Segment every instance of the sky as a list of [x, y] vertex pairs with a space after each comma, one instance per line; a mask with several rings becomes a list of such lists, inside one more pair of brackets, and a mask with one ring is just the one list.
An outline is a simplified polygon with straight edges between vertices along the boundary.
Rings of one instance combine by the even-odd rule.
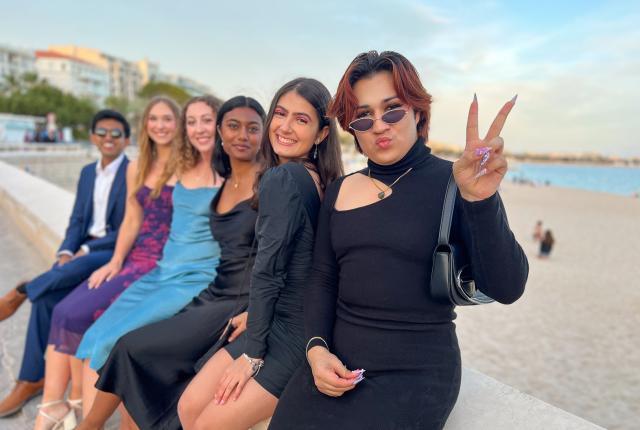
[[350, 61], [360, 52], [371, 50], [401, 52], [417, 67], [424, 85], [433, 96], [430, 140], [464, 146], [467, 110], [475, 92], [479, 98], [481, 131], [486, 130], [501, 105], [518, 93], [518, 101], [502, 132], [506, 149], [515, 152], [600, 153], [608, 155], [640, 157], [640, 108], [640, 1], [420, 1], [416, 0], [226, 1], [136, 1], [82, 2], [65, 0], [24, 2], [0, 0], [0, 44], [27, 49], [44, 49], [51, 44], [73, 44], [95, 48], [129, 60], [148, 59], [159, 64], [164, 73], [179, 73], [208, 85], [221, 99], [240, 94], [256, 97], [267, 108], [273, 94], [284, 82], [299, 76], [315, 77], [333, 92]]

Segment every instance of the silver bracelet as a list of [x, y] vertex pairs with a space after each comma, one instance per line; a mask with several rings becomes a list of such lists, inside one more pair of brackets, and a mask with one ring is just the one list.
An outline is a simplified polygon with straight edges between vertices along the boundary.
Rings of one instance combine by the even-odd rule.
[[262, 359], [253, 359], [249, 357], [245, 352], [241, 355], [250, 363], [252, 370], [252, 377], [255, 377], [263, 366], [264, 366], [264, 360]]
[[317, 339], [321, 340], [324, 344], [327, 350], [329, 350], [328, 344], [327, 343], [323, 338], [319, 336], [315, 336], [310, 339], [309, 340], [306, 346], [305, 350], [305, 354], [307, 358], [307, 362], [308, 360], [308, 352], [311, 342]]

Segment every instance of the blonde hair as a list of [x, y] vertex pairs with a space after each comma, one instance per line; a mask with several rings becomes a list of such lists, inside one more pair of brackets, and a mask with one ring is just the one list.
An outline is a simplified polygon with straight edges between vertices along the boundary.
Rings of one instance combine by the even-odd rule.
[[[158, 104], [162, 103], [169, 107], [173, 113], [177, 123], [180, 117], [180, 109], [176, 102], [170, 98], [163, 96], [156, 96], [150, 100], [143, 113], [139, 127], [140, 131], [137, 142], [139, 150], [137, 175], [136, 173], [134, 195], [143, 185], [157, 156], [157, 152], [156, 143], [150, 138], [147, 128], [147, 124], [151, 109]], [[175, 167], [172, 162], [167, 162], [159, 179], [155, 184], [149, 196], [154, 199], [158, 197], [169, 179], [174, 173]], [[171, 142], [172, 154], [179, 145], [180, 139], [178, 131]]]
[[191, 98], [183, 105], [179, 128], [180, 126], [180, 138], [178, 144], [173, 147], [173, 152], [170, 161], [174, 172], [180, 175], [194, 167], [200, 161], [201, 156], [198, 150], [191, 144], [187, 135], [186, 118], [188, 107], [193, 104], [200, 102], [206, 103], [212, 110], [215, 117], [222, 103], [219, 99], [211, 95], [204, 95]]

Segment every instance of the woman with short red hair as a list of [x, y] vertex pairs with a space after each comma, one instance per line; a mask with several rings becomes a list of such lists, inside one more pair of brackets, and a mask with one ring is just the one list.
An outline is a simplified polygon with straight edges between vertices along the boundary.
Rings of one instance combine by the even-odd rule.
[[475, 283], [480, 291], [501, 303], [512, 303], [522, 295], [528, 274], [527, 259], [508, 226], [505, 211], [497, 191], [507, 169], [500, 132], [516, 98], [506, 103], [492, 124], [485, 139], [478, 138], [476, 98], [469, 112], [466, 146], [462, 157], [453, 164], [432, 155], [425, 143], [428, 136], [431, 98], [421, 83], [414, 66], [397, 52], [369, 52], [358, 55], [344, 74], [329, 112], [353, 135], [358, 149], [368, 158], [368, 168], [337, 180], [327, 188], [319, 217], [313, 265], [305, 300], [306, 349], [309, 366], [303, 365], [286, 386], [269, 429], [307, 428], [390, 429], [442, 429], [455, 403], [460, 386], [461, 364], [454, 322], [454, 305], [436, 300], [430, 290], [430, 280], [445, 192], [452, 174], [458, 188], [451, 235], [453, 242], [462, 243], [472, 260]]

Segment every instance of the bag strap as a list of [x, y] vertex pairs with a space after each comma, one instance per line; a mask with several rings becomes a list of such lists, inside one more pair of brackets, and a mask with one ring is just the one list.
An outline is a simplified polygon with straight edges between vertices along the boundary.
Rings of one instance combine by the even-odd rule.
[[457, 193], [457, 185], [452, 173], [449, 178], [444, 200], [438, 240], [438, 245], [445, 245], [449, 244], [449, 238], [455, 204], [455, 201]]
[[292, 175], [302, 196], [307, 215], [315, 232], [315, 230], [317, 225], [318, 213], [320, 206], [320, 200], [315, 183], [315, 182], [303, 164], [299, 163], [288, 163], [284, 165]]

